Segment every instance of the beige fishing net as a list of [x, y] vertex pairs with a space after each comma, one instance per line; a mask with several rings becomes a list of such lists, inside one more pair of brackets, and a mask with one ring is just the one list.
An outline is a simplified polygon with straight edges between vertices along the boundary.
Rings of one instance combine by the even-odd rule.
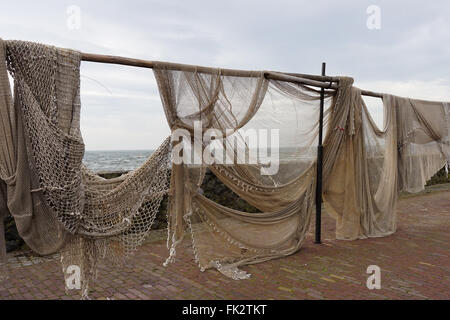
[[15, 219], [20, 234], [31, 248], [39, 254], [48, 254], [60, 251], [64, 274], [68, 266], [74, 265], [80, 267], [83, 286], [83, 295], [87, 295], [88, 281], [95, 277], [97, 261], [102, 258], [115, 262], [120, 262], [140, 245], [148, 234], [163, 197], [169, 191], [170, 161], [169, 155], [170, 139], [166, 140], [140, 168], [121, 177], [111, 180], [104, 179], [89, 171], [82, 163], [84, 147], [79, 128], [80, 105], [79, 94], [79, 74], [80, 56], [77, 52], [27, 42], [9, 41], [6, 50], [2, 42], [3, 57], [7, 60], [9, 70], [14, 79], [14, 104], [8, 94], [10, 85], [3, 69], [2, 92], [7, 98], [1, 109], [2, 114], [1, 131], [5, 133], [1, 140], [1, 177], [6, 185], [6, 206]]
[[[343, 145], [335, 152], [330, 150], [336, 145], [334, 140], [330, 146], [332, 135], [328, 135], [324, 144], [325, 158], [328, 151], [336, 155], [336, 162], [330, 175], [324, 173], [324, 199], [327, 212], [336, 218], [336, 237], [340, 239], [353, 240], [359, 238], [386, 236], [396, 231], [396, 208], [397, 196], [400, 191], [417, 192], [423, 189], [427, 180], [446, 164], [450, 159], [449, 140], [449, 112], [448, 103], [415, 100], [387, 95], [383, 95], [384, 113], [384, 127], [381, 131], [373, 121], [357, 88], [352, 88], [353, 93], [348, 96], [350, 105], [354, 105], [354, 134], [345, 136]], [[335, 129], [343, 129], [340, 124]]]
[[[87, 295], [88, 281], [95, 277], [97, 263], [102, 259], [118, 263], [134, 251], [147, 237], [164, 195], [169, 194], [168, 219], [168, 263], [173, 262], [181, 241], [192, 241], [196, 260], [202, 270], [213, 268], [234, 279], [245, 279], [250, 275], [236, 267], [292, 254], [300, 248], [308, 231], [315, 202], [317, 145], [319, 109], [319, 94], [311, 88], [291, 82], [268, 80], [263, 72], [243, 72], [155, 62], [154, 71], [166, 116], [172, 133], [141, 167], [118, 178], [106, 180], [89, 171], [82, 163], [84, 147], [79, 127], [80, 112], [79, 77], [80, 54], [74, 51], [21, 41], [1, 41], [0, 58], [8, 62], [1, 65], [0, 136], [0, 214], [12, 214], [20, 234], [31, 248], [39, 254], [61, 252], [63, 271], [72, 265], [80, 266], [83, 280], [83, 296]], [[398, 191], [419, 191], [429, 177], [442, 167], [449, 158], [449, 107], [448, 103], [421, 101], [387, 95], [383, 97], [385, 118], [383, 130], [377, 128], [351, 78], [340, 77], [337, 90], [326, 93], [323, 183], [326, 212], [336, 218], [336, 238], [349, 240], [390, 235], [396, 228], [396, 202]], [[204, 194], [203, 181], [207, 168], [236, 194], [258, 210], [251, 213], [236, 210], [212, 200]], [[6, 66], [14, 79], [14, 100], [10, 92]], [[5, 259], [4, 245], [0, 242], [0, 258]]]

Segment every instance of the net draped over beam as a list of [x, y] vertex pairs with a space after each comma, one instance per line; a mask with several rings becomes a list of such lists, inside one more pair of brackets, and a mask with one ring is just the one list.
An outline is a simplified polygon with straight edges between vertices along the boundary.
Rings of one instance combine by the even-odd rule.
[[[35, 252], [43, 255], [60, 252], [64, 272], [70, 264], [79, 266], [82, 272], [83, 292], [86, 297], [89, 280], [95, 277], [97, 263], [103, 259], [118, 263], [135, 251], [148, 235], [164, 195], [169, 194], [168, 219], [168, 263], [174, 261], [180, 243], [190, 235], [197, 263], [201, 269], [214, 268], [234, 279], [244, 279], [250, 275], [238, 269], [239, 265], [259, 262], [292, 254], [300, 248], [308, 230], [315, 201], [316, 161], [319, 109], [319, 94], [302, 84], [267, 78], [264, 72], [251, 72], [247, 76], [223, 74], [220, 69], [185, 68], [166, 63], [154, 63], [153, 68], [165, 113], [172, 133], [141, 167], [117, 179], [105, 180], [83, 166], [84, 145], [80, 131], [80, 52], [27, 42], [0, 41], [0, 87], [0, 215], [11, 214], [15, 219], [20, 235]], [[339, 77], [336, 90], [326, 94], [323, 186], [326, 211], [336, 219], [336, 238], [349, 240], [390, 235], [395, 232], [397, 195], [401, 191], [418, 192], [428, 179], [450, 159], [449, 104], [384, 95], [384, 129], [377, 128], [351, 78]], [[261, 211], [256, 213], [238, 211], [216, 203], [203, 194], [202, 184], [207, 167], [234, 193]], [[279, 140], [271, 140], [263, 158], [250, 147], [251, 131], [277, 133]], [[198, 150], [183, 149], [182, 159], [196, 158], [201, 160], [193, 163], [171, 163], [172, 151], [188, 142], [200, 145]], [[227, 163], [204, 158], [205, 150], [214, 150], [213, 156], [226, 155]], [[196, 129], [203, 133], [214, 130], [215, 140], [197, 136]], [[0, 237], [0, 264], [5, 262], [4, 238]], [[14, 79], [14, 99], [10, 91], [7, 69]]]

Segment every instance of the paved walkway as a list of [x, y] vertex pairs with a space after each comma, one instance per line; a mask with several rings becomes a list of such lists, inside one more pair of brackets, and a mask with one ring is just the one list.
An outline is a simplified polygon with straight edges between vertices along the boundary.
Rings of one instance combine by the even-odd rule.
[[[385, 238], [369, 239], [350, 242], [334, 240], [334, 225], [331, 219], [324, 216], [324, 242], [320, 245], [312, 244], [313, 238], [311, 233], [302, 250], [291, 256], [242, 268], [253, 275], [249, 280], [236, 281], [226, 278], [214, 270], [199, 272], [187, 247], [176, 263], [165, 268], [161, 265], [167, 255], [164, 241], [157, 237], [143, 246], [136, 256], [131, 259], [127, 268], [102, 267], [98, 280], [92, 286], [90, 297], [94, 299], [446, 299], [450, 298], [450, 190], [401, 199], [398, 212], [398, 231], [393, 235]], [[57, 257], [44, 258], [34, 257], [29, 251], [9, 256], [10, 279], [0, 283], [0, 299], [79, 299], [79, 293], [75, 291], [66, 296], [64, 291], [61, 268]], [[378, 265], [381, 269], [381, 290], [369, 290], [366, 286], [367, 275], [366, 270], [369, 265]]]

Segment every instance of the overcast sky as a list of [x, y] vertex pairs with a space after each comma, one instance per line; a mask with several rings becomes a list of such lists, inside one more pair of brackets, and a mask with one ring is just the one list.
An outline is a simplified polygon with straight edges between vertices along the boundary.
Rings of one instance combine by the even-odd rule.
[[[418, 1], [261, 1], [190, 1], [22, 1], [8, 1], [0, 12], [0, 37], [7, 39], [29, 40], [88, 52], [229, 68], [284, 71], [319, 74], [322, 60], [327, 62], [327, 73], [331, 75], [347, 75], [354, 78], [356, 87], [424, 99], [450, 101], [450, 0]], [[81, 71], [82, 131], [87, 150], [152, 149], [158, 146], [169, 133], [152, 71], [147, 69], [83, 62]], [[375, 4], [380, 10], [380, 29], [368, 29], [367, 22], [373, 12], [367, 14], [367, 7]], [[381, 121], [382, 109], [374, 98], [370, 103], [370, 110], [377, 122]], [[74, 25], [73, 12], [67, 9], [74, 5], [80, 9], [80, 25]]]

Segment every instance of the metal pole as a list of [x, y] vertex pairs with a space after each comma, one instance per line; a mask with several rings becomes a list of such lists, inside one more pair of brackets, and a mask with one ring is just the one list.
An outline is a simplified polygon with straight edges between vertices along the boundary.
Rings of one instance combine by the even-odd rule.
[[[321, 241], [321, 219], [322, 197], [322, 175], [323, 153], [322, 137], [323, 133], [323, 124], [324, 102], [324, 88], [321, 88], [320, 99], [319, 129], [319, 137], [317, 153], [317, 171], [316, 194], [316, 214], [315, 237], [315, 243], [320, 245]], [[326, 63], [324, 61], [322, 64], [322, 76], [325, 76]]]

